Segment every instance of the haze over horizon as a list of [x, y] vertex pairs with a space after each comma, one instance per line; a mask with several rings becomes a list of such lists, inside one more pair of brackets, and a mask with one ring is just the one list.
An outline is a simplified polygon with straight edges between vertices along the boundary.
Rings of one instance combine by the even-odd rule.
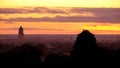
[[25, 34], [77, 34], [83, 30], [84, 29], [90, 30], [92, 33], [97, 34], [120, 34], [120, 1], [118, 0], [82, 0], [84, 1], [76, 0], [49, 0], [51, 1], [43, 0], [0, 0], [0, 34], [17, 34], [18, 32], [18, 28], [22, 25], [25, 31]]

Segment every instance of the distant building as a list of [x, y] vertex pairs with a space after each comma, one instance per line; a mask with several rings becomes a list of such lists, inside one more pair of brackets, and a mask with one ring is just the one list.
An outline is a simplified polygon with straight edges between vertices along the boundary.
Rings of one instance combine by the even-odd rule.
[[18, 32], [19, 38], [22, 38], [24, 35], [24, 29], [22, 27], [21, 25]]
[[77, 35], [75, 43], [72, 50], [70, 54], [70, 60], [73, 65], [80, 67], [80, 65], [90, 65], [88, 64], [93, 65], [94, 65], [96, 61], [93, 60], [96, 60], [96, 55], [98, 48], [96, 41], [96, 39], [94, 35], [95, 34], [93, 34], [87, 30], [83, 30], [80, 34]]

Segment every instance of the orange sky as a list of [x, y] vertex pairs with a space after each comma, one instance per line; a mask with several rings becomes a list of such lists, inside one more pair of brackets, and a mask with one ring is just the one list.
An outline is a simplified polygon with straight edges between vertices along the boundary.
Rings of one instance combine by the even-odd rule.
[[120, 16], [119, 11], [120, 13], [120, 1], [118, 0], [78, 0], [0, 0], [0, 34], [17, 34], [19, 26], [23, 26], [24, 30], [25, 30], [25, 34], [77, 34], [83, 30], [84, 29], [90, 30], [92, 32], [96, 34], [120, 34], [120, 19], [119, 21]]

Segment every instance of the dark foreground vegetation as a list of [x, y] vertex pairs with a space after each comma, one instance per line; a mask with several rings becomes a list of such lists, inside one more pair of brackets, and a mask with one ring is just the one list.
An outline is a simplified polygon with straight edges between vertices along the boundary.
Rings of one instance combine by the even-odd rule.
[[79, 34], [78, 35], [76, 39], [75, 43], [72, 49], [71, 50], [70, 55], [58, 53], [47, 53], [48, 49], [43, 46], [45, 45], [41, 44], [36, 45], [38, 46], [34, 46], [32, 45], [27, 43], [20, 46], [12, 47], [11, 45], [11, 48], [6, 50], [2, 50], [3, 46], [7, 46], [7, 44], [0, 44], [0, 48], [2, 51], [0, 53], [0, 68], [25, 68], [23, 67], [30, 68], [62, 68], [69, 68], [74, 67], [72, 68], [79, 67], [97, 67], [95, 68], [99, 67], [108, 66], [119, 65], [120, 63], [120, 50], [108, 50], [104, 48], [98, 46], [96, 42], [96, 39], [92, 33], [91, 33], [87, 30], [83, 30], [83, 32]]

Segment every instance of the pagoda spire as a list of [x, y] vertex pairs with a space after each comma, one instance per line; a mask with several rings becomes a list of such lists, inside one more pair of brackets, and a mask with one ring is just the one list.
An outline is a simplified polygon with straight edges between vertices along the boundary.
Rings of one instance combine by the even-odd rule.
[[24, 36], [24, 30], [21, 25], [18, 32], [19, 38], [20, 38]]

